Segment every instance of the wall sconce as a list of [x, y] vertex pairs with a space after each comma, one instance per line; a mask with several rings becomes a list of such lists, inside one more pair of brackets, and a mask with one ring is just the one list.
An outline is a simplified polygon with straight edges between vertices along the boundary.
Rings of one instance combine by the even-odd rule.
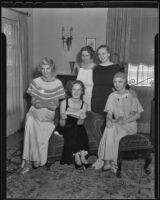
[[66, 43], [68, 51], [69, 51], [72, 45], [73, 36], [72, 35], [73, 29], [74, 28], [70, 27], [70, 35], [66, 37], [65, 34], [65, 29], [66, 28], [62, 27], [62, 38], [61, 38], [63, 42], [63, 49], [64, 47], [65, 42]]

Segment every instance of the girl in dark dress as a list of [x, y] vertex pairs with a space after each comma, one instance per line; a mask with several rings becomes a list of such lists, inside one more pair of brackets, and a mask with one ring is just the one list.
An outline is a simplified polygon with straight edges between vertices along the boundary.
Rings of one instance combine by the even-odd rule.
[[83, 166], [87, 168], [92, 165], [87, 162], [86, 157], [88, 154], [89, 148], [88, 141], [88, 137], [85, 129], [83, 125], [85, 117], [86, 117], [87, 105], [82, 99], [84, 93], [84, 89], [85, 89], [84, 85], [80, 80], [76, 80], [69, 86], [68, 91], [69, 97], [62, 101], [60, 107], [60, 122], [56, 129], [59, 133], [63, 135], [64, 139], [64, 144], [63, 151], [61, 159], [61, 164], [70, 164], [74, 162], [76, 168], [79, 168]]

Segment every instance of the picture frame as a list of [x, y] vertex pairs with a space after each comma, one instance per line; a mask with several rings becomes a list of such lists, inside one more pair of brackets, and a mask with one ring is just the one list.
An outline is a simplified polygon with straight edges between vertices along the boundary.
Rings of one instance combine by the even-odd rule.
[[86, 38], [86, 44], [87, 46], [91, 46], [95, 52], [96, 48], [96, 38]]

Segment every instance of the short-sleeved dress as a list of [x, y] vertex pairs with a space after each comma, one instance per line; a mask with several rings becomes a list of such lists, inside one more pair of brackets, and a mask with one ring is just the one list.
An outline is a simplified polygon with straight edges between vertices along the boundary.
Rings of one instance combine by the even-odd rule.
[[[88, 137], [85, 129], [83, 125], [77, 125], [77, 121], [78, 119], [72, 116], [67, 115], [66, 124], [64, 127], [60, 126], [60, 124], [57, 126], [56, 131], [58, 131], [64, 138], [64, 143], [62, 155], [61, 160], [61, 164], [69, 164], [73, 163], [73, 154], [78, 152], [81, 150], [85, 150], [88, 154], [89, 148], [88, 141]], [[68, 103], [68, 97], [66, 100], [66, 112], [70, 107]], [[80, 111], [83, 107], [84, 102], [83, 100], [80, 109]]]
[[[47, 159], [48, 143], [48, 141], [55, 127], [54, 123], [54, 119], [55, 111], [52, 111], [46, 108], [40, 108], [38, 109], [33, 106], [31, 106], [26, 116], [25, 130], [24, 137], [24, 142], [23, 153], [22, 157], [24, 160], [41, 162], [40, 163], [41, 167], [42, 166], [46, 163]], [[42, 79], [42, 77], [38, 77], [32, 81], [27, 91], [28, 94], [36, 99], [37, 103], [42, 101], [50, 103], [53, 107], [53, 110], [56, 109], [59, 104], [59, 100], [64, 98], [65, 96], [65, 92], [62, 84], [60, 80], [58, 79], [52, 80], [54, 81], [47, 82]]]
[[[98, 154], [98, 160], [92, 165], [97, 169], [98, 169], [102, 167], [104, 163], [104, 160], [110, 160], [117, 164], [117, 160], [119, 144], [120, 139], [126, 135], [135, 134], [137, 133], [137, 124], [135, 120], [131, 122], [124, 125], [120, 125], [116, 123], [113, 123], [113, 127], [109, 128], [105, 127], [105, 129], [99, 145]], [[118, 119], [118, 117], [122, 117], [125, 119], [127, 119], [132, 116], [134, 112], [139, 113], [143, 112], [143, 109], [137, 97], [133, 97], [128, 90], [125, 94], [121, 95], [120, 95], [116, 92], [114, 92], [110, 94], [105, 107], [105, 111], [108, 112], [113, 113], [115, 117], [115, 119]]]
[[120, 71], [124, 71], [123, 70], [120, 65], [116, 64], [112, 64], [107, 66], [103, 66], [99, 64], [93, 70], [93, 86], [91, 104], [91, 110], [94, 112], [96, 112], [104, 116], [104, 118], [106, 117], [106, 113], [104, 111], [105, 105], [109, 95], [110, 94], [113, 92], [112, 89], [114, 87], [113, 84], [113, 78], [114, 74]]

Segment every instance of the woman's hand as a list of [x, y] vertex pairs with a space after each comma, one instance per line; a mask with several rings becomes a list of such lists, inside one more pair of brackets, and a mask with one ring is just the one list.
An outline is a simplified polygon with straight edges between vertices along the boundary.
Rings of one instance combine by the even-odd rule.
[[84, 119], [81, 119], [77, 120], [77, 125], [82, 125], [84, 123]]
[[64, 119], [62, 120], [67, 119], [67, 117], [66, 113], [61, 113], [61, 119]]
[[66, 124], [66, 120], [64, 119], [60, 119], [60, 122], [59, 122], [61, 126], [65, 126]]
[[111, 120], [107, 120], [106, 126], [108, 127], [106, 128], [112, 128], [113, 126], [113, 122]]
[[120, 125], [124, 125], [125, 123], [124, 117], [121, 116], [117, 118], [115, 122]]
[[79, 118], [81, 119], [85, 119], [86, 117], [86, 116], [85, 112], [81, 112]]

